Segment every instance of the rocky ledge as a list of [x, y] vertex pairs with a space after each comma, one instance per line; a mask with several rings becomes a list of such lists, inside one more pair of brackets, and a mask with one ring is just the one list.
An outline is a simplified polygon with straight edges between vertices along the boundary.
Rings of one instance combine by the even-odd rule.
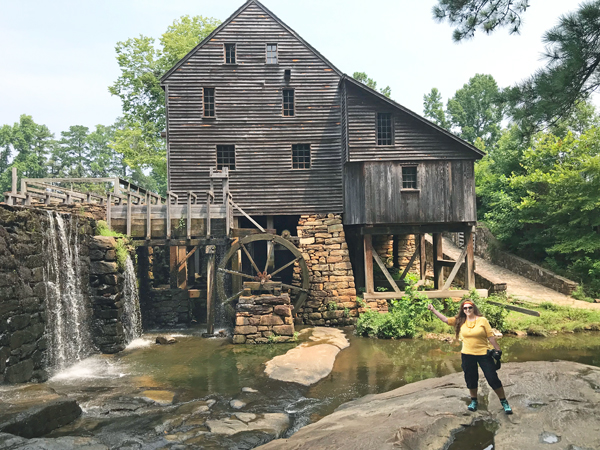
[[480, 380], [480, 410], [474, 414], [467, 411], [468, 392], [464, 386], [463, 373], [456, 373], [440, 378], [426, 380], [404, 386], [386, 393], [367, 396], [343, 405], [332, 414], [304, 428], [289, 438], [275, 440], [259, 448], [264, 450], [281, 449], [291, 450], [310, 449], [446, 449], [461, 431], [482, 421], [495, 424], [494, 450], [534, 449], [588, 450], [600, 448], [600, 368], [569, 362], [550, 362], [505, 363], [499, 373], [514, 411], [512, 416], [505, 415], [497, 398], [484, 381]]

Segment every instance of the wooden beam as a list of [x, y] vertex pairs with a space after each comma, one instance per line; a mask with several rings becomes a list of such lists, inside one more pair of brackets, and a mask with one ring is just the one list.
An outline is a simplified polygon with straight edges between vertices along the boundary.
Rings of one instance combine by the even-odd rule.
[[442, 289], [442, 290], [446, 290], [450, 288], [451, 284], [455, 277], [466, 255], [468, 249], [465, 245], [465, 247], [457, 259], [453, 268]]
[[214, 334], [215, 316], [215, 296], [216, 292], [215, 277], [215, 248], [211, 246], [206, 247], [207, 257], [207, 333], [210, 335]]
[[434, 285], [435, 289], [440, 289], [443, 284], [443, 266], [439, 264], [439, 260], [443, 258], [443, 244], [442, 237], [441, 233], [433, 233], [433, 253]]
[[373, 258], [376, 262], [385, 276], [387, 280], [396, 293], [400, 293], [401, 291], [399, 287], [397, 285], [395, 281], [389, 273], [387, 269], [377, 253], [371, 246], [371, 251]]
[[420, 252], [420, 243], [417, 243], [417, 247], [408, 264], [401, 275], [400, 278], [402, 281], [405, 278], [413, 264], [416, 259], [417, 256]]
[[[470, 291], [464, 290], [425, 290], [423, 291], [418, 291], [424, 294], [429, 298], [461, 298], [466, 295], [470, 295]], [[374, 293], [364, 293], [363, 296], [364, 300], [393, 299], [399, 298], [404, 295], [404, 292], [399, 293], [393, 292], [378, 292]], [[476, 291], [479, 296], [483, 298], [488, 298], [488, 289], [477, 289]]]
[[539, 317], [540, 313], [537, 311], [531, 310], [524, 308], [511, 305], [507, 305], [502, 303], [491, 301], [488, 300], [487, 302], [494, 305], [503, 307], [509, 310], [521, 313], [528, 315]]
[[130, 193], [128, 193], [127, 196], [127, 213], [126, 232], [127, 236], [131, 236], [131, 227], [132, 223], [131, 219], [132, 219], [131, 215], [132, 201], [132, 197]]
[[265, 233], [265, 229], [260, 225], [253, 219], [235, 203], [236, 202], [231, 201], [231, 204], [239, 211], [249, 220], [260, 230]]
[[425, 234], [421, 233], [419, 236], [420, 265], [420, 280], [426, 280], [426, 269], [427, 265], [426, 260], [426, 245]]
[[469, 227], [464, 236], [465, 238], [466, 257], [465, 262], [465, 289], [471, 289], [475, 288], [475, 275], [474, 252], [473, 227]]
[[[265, 267], [265, 272], [268, 267], [275, 267], [275, 258], [274, 245], [272, 241], [267, 241], [267, 259]], [[267, 216], [267, 229], [274, 229], [274, 216]]]
[[197, 244], [190, 252], [186, 254], [184, 258], [178, 261], [178, 268], [180, 268], [183, 264], [187, 262], [192, 255], [198, 250], [199, 246]]
[[365, 281], [365, 287], [367, 293], [373, 293], [374, 291], [373, 259], [372, 242], [372, 236], [366, 233], [363, 238], [364, 246], [364, 259]]
[[147, 193], [146, 196], [146, 206], [147, 210], [146, 221], [146, 239], [150, 240], [152, 232], [151, 227], [151, 216], [152, 218], [151, 209], [151, 198], [149, 193]]
[[399, 225], [389, 226], [360, 226], [360, 234], [383, 235], [398, 235], [415, 234], [430, 233], [455, 232], [463, 232], [466, 226], [475, 226], [476, 222], [468, 222], [464, 223], [452, 223], [430, 224]]
[[[242, 238], [251, 235], [253, 235], [263, 233], [259, 230], [254, 228], [233, 228], [232, 230], [231, 237], [234, 238]], [[276, 234], [276, 230], [274, 229], [267, 228], [264, 232], [271, 234]]]

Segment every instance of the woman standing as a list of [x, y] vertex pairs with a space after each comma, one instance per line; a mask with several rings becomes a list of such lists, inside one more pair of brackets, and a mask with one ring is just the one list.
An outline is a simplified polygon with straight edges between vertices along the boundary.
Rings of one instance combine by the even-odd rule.
[[461, 303], [459, 311], [456, 317], [448, 318], [436, 310], [431, 303], [428, 307], [440, 320], [455, 328], [455, 334], [463, 343], [461, 352], [462, 360], [462, 367], [466, 383], [470, 393], [471, 401], [467, 408], [471, 411], [476, 411], [478, 403], [477, 397], [478, 379], [479, 381], [478, 363], [481, 368], [489, 385], [498, 396], [506, 414], [512, 414], [512, 410], [506, 398], [502, 384], [498, 377], [493, 356], [488, 354], [488, 349], [494, 348], [493, 354], [499, 359], [501, 352], [500, 348], [494, 336], [489, 322], [480, 312], [475, 304], [471, 300], [466, 300]]

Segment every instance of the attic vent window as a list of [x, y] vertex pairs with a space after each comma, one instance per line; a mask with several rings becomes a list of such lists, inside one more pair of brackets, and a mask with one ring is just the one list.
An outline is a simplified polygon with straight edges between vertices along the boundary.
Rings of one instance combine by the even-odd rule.
[[417, 189], [417, 166], [402, 166], [402, 189]]
[[222, 170], [226, 166], [230, 171], [235, 170], [235, 145], [217, 145], [217, 170]]
[[311, 148], [310, 144], [293, 144], [292, 147], [292, 169], [309, 169], [311, 164]]
[[392, 117], [391, 113], [377, 113], [377, 145], [382, 146], [388, 146], [393, 145]]
[[283, 89], [283, 116], [291, 117], [295, 115], [294, 94], [294, 89]]
[[236, 64], [236, 44], [225, 44], [225, 63], [228, 64]]
[[269, 64], [278, 64], [277, 45], [278, 44], [267, 44], [266, 47], [266, 63]]
[[215, 88], [204, 88], [203, 100], [204, 104], [204, 114], [203, 112], [204, 117], [215, 117]]

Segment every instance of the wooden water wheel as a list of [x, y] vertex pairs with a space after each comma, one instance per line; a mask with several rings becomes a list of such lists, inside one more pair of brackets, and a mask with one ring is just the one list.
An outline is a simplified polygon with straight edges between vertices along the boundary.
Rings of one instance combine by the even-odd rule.
[[[300, 279], [298, 283], [290, 284], [281, 283], [281, 287], [288, 290], [294, 309], [294, 314], [303, 305], [308, 295], [309, 279], [307, 266], [302, 254], [294, 244], [280, 236], [267, 233], [247, 236], [234, 242], [222, 261], [217, 271], [217, 292], [222, 303], [231, 303], [241, 296], [244, 291], [242, 287], [242, 281], [249, 281], [258, 282], [266, 287], [280, 273], [297, 262], [300, 268]], [[259, 243], [262, 242], [272, 244], [267, 246], [268, 252], [265, 265], [262, 269], [258, 266], [247, 247], [250, 243]], [[291, 253], [290, 260], [279, 267], [268, 267], [274, 251], [275, 245], [279, 245]], [[237, 255], [240, 250], [247, 259], [247, 265], [242, 264]]]

